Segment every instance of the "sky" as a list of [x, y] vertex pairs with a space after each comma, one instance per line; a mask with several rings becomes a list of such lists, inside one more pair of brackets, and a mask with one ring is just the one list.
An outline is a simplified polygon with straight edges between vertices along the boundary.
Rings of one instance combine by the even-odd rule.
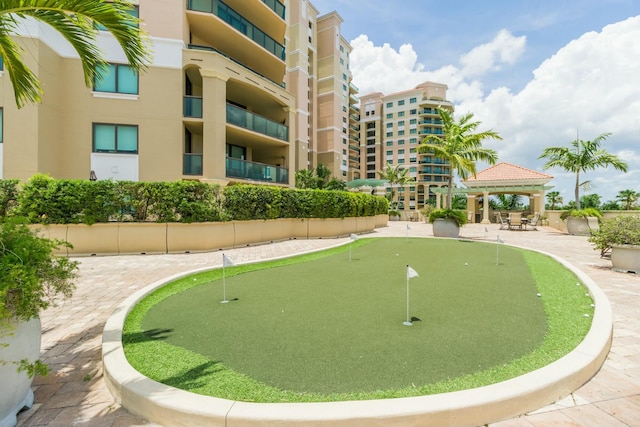
[[[556, 168], [543, 170], [545, 159], [538, 158], [546, 146], [568, 146], [574, 139], [592, 140], [604, 133], [612, 133], [601, 143], [603, 148], [628, 163], [628, 173], [622, 173], [610, 167], [597, 169], [582, 175], [580, 181], [591, 180], [591, 189], [580, 194], [599, 193], [602, 202], [614, 200], [619, 191], [629, 189], [640, 192], [640, 0], [514, 0], [460, 1], [405, 0], [401, 2], [374, 0], [311, 0], [321, 14], [337, 11], [343, 19], [340, 32], [353, 48], [350, 58], [350, 68], [360, 96], [373, 92], [388, 94], [412, 88], [427, 80], [448, 85], [447, 98], [455, 105], [455, 117], [470, 112], [481, 124], [478, 130], [495, 130], [503, 141], [486, 141], [483, 146], [497, 150], [500, 162], [508, 162], [551, 175], [555, 178], [549, 183], [568, 202], [574, 199], [575, 175]], [[479, 171], [490, 165], [478, 164]]]

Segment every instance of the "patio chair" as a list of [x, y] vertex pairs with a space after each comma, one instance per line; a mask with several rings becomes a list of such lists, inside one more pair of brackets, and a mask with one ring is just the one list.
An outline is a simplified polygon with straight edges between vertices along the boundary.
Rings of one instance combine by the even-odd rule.
[[508, 219], [505, 218], [503, 219], [499, 211], [496, 214], [496, 220], [499, 225], [501, 230], [504, 229], [508, 229], [509, 227], [509, 223]]
[[522, 213], [520, 212], [513, 212], [509, 213], [509, 230], [513, 229], [517, 227], [522, 230], [523, 223], [522, 218]]
[[539, 220], [540, 214], [537, 212], [536, 212], [531, 220], [526, 224], [525, 225], [525, 229], [526, 231], [527, 227], [533, 227], [530, 229], [534, 230], [537, 230], [537, 224]]

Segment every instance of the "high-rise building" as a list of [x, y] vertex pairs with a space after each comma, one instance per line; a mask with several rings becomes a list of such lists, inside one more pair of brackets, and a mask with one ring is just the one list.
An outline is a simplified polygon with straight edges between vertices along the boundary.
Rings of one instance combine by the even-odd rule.
[[[349, 100], [353, 100], [347, 64], [334, 68], [318, 66], [318, 53], [333, 49], [350, 51], [350, 47], [339, 34], [340, 17], [334, 13], [317, 19], [318, 11], [306, 0], [212, 0], [138, 0], [136, 11], [150, 37], [154, 60], [143, 74], [132, 72], [112, 35], [105, 31], [98, 35], [98, 43], [110, 65], [91, 89], [85, 86], [78, 56], [64, 39], [51, 28], [34, 20], [26, 20], [15, 38], [25, 51], [24, 59], [41, 81], [44, 91], [42, 103], [17, 110], [8, 76], [0, 74], [0, 178], [27, 179], [35, 173], [45, 173], [57, 178], [88, 179], [92, 170], [97, 178], [148, 181], [194, 179], [225, 184], [236, 182], [264, 183], [293, 186], [295, 171], [317, 165], [319, 152], [323, 161], [329, 150], [343, 154], [341, 139], [335, 147], [325, 143], [331, 139], [318, 131], [318, 126], [342, 129], [345, 116], [347, 140], [349, 136]], [[331, 81], [346, 81], [346, 114], [342, 115], [343, 87], [334, 83], [340, 101], [333, 117], [317, 117], [331, 92], [324, 84]], [[329, 48], [322, 46], [325, 29], [338, 35]], [[343, 156], [332, 170], [342, 173]], [[323, 96], [319, 99], [319, 81]]]
[[438, 108], [453, 109], [453, 104], [446, 99], [447, 86], [441, 83], [425, 82], [412, 89], [387, 95], [377, 92], [360, 96], [361, 121], [360, 125], [361, 148], [361, 174], [363, 178], [378, 179], [378, 172], [384, 169], [388, 163], [409, 170], [408, 175], [416, 181], [393, 191], [398, 195], [399, 209], [409, 211], [418, 210], [428, 203], [429, 198], [435, 199], [435, 195], [429, 190], [435, 187], [448, 186], [449, 164], [443, 159], [438, 158], [429, 153], [417, 153], [417, 147], [426, 136], [442, 134], [442, 125], [437, 112]]

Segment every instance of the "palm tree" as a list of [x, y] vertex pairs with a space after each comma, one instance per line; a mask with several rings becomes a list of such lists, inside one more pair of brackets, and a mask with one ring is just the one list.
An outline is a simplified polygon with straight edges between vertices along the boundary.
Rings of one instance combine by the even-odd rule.
[[113, 35], [121, 47], [132, 69], [137, 72], [142, 71], [150, 60], [146, 34], [140, 27], [138, 18], [129, 13], [134, 7], [130, 0], [121, 0], [110, 2], [94, 0], [0, 0], [0, 56], [13, 86], [16, 103], [19, 109], [27, 103], [36, 103], [41, 101], [42, 88], [39, 79], [25, 64], [22, 57], [22, 50], [11, 36], [17, 32], [17, 28], [24, 19], [31, 17], [49, 25], [61, 34], [73, 47], [79, 55], [83, 70], [86, 86], [91, 87], [101, 71], [107, 64], [96, 44], [96, 38], [99, 32], [98, 25], [102, 26]]
[[557, 146], [545, 148], [539, 158], [547, 158], [549, 159], [542, 168], [560, 167], [568, 172], [572, 172], [576, 174], [575, 187], [574, 192], [576, 209], [580, 211], [580, 188], [588, 185], [590, 181], [580, 182], [580, 173], [602, 167], [612, 166], [617, 170], [627, 172], [627, 164], [615, 155], [609, 153], [605, 150], [600, 148], [600, 144], [610, 136], [610, 133], [603, 133], [597, 137], [592, 141], [576, 139], [570, 143], [570, 147]]
[[562, 197], [558, 191], [552, 191], [548, 193], [547, 192], [546, 197], [549, 203], [549, 209], [551, 210], [555, 210], [556, 206], [556, 204], [561, 205], [562, 205], [563, 201]]
[[485, 161], [492, 165], [497, 161], [498, 156], [496, 151], [482, 147], [482, 142], [486, 139], [503, 139], [498, 134], [492, 130], [477, 133], [473, 133], [481, 123], [477, 121], [472, 121], [473, 113], [466, 113], [456, 122], [451, 111], [441, 108], [437, 108], [443, 127], [443, 135], [427, 135], [418, 148], [419, 153], [433, 153], [437, 157], [449, 162], [449, 183], [447, 197], [447, 206], [452, 207], [452, 196], [453, 174], [454, 168], [461, 179], [466, 179], [469, 174], [476, 176], [476, 161]]
[[626, 210], [631, 210], [631, 207], [635, 205], [637, 201], [640, 197], [640, 193], [630, 189], [622, 190], [616, 195], [616, 200], [623, 202]]
[[[385, 169], [377, 172], [381, 180], [382, 179], [388, 181], [391, 187], [390, 197], [389, 201], [393, 204], [395, 201], [395, 193], [394, 186], [401, 186], [413, 181], [414, 181], [414, 178], [407, 175], [409, 170], [405, 168], [402, 168], [400, 164], [395, 165], [394, 167], [391, 163], [387, 163]], [[394, 207], [395, 210], [395, 204]]]

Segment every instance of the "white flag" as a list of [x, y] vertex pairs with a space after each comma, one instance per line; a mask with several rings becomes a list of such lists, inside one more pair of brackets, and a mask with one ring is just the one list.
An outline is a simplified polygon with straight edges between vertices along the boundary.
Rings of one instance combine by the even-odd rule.
[[356, 234], [352, 233], [350, 235], [350, 240], [357, 240], [358, 236]]
[[223, 255], [223, 266], [226, 267], [235, 266], [235, 263], [228, 257], [224, 254]]
[[408, 223], [406, 226], [407, 230], [410, 230], [411, 229]]
[[412, 268], [408, 265], [407, 266], [407, 280], [419, 276], [417, 272]]
[[504, 244], [504, 242], [500, 237], [498, 234], [497, 239], [497, 243], [502, 244]]
[[490, 231], [488, 229], [485, 225], [484, 230], [484, 232], [487, 233]]

